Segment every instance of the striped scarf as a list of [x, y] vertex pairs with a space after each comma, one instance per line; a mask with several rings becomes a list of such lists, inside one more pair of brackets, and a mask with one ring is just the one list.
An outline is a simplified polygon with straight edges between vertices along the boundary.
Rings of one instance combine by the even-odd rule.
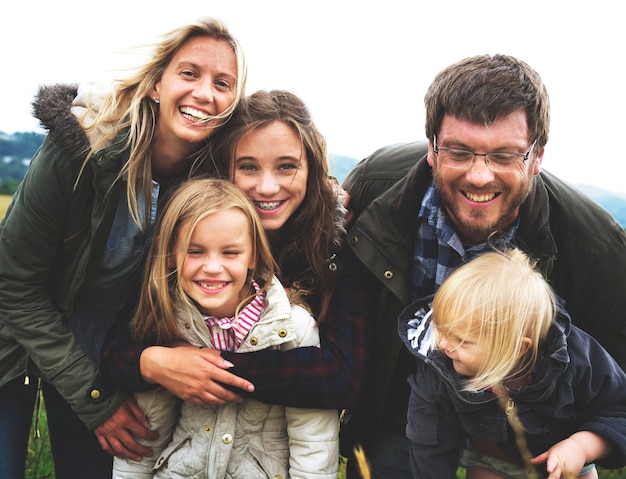
[[261, 293], [260, 288], [256, 282], [252, 279], [252, 284], [256, 292], [256, 296], [242, 309], [237, 317], [225, 318], [217, 318], [213, 316], [202, 316], [210, 331], [215, 349], [225, 351], [236, 351], [245, 339], [247, 335], [255, 323], [259, 321], [265, 309], [265, 295]]

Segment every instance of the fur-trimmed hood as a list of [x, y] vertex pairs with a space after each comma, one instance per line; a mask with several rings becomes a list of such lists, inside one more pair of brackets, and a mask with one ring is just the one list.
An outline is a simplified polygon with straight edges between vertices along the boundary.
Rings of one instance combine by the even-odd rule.
[[41, 125], [54, 140], [70, 152], [76, 155], [84, 154], [97, 140], [108, 132], [101, 128], [86, 132], [85, 127], [90, 125], [108, 91], [103, 85], [92, 83], [83, 85], [71, 84], [57, 84], [40, 86], [32, 105], [34, 116], [39, 120]]

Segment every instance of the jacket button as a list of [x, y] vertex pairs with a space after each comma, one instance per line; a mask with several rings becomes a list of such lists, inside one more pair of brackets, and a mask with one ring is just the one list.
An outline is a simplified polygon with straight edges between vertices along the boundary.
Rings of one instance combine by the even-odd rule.
[[282, 338], [285, 338], [287, 335], [288, 334], [286, 329], [280, 329], [278, 332], [278, 336]]
[[351, 243], [355, 245], [358, 244], [359, 240], [357, 235], [351, 237]]
[[205, 429], [205, 432], [209, 432], [211, 431], [211, 427], [210, 425], [206, 425], [204, 429]]
[[189, 323], [185, 323], [184, 327], [186, 328], [184, 329], [190, 329], [191, 327]]
[[90, 396], [93, 400], [97, 400], [100, 399], [101, 395], [101, 393], [98, 389], [94, 389], [90, 391]]
[[387, 279], [392, 279], [393, 277], [393, 272], [388, 270], [384, 272], [384, 278]]
[[233, 438], [231, 434], [230, 434], [227, 433], [222, 436], [222, 442], [225, 444], [231, 444], [233, 440]]
[[336, 263], [329, 263], [328, 267], [331, 272], [335, 272], [337, 270], [337, 266]]
[[250, 338], [250, 343], [253, 347], [254, 346], [258, 345], [258, 339], [257, 337], [254, 337]]

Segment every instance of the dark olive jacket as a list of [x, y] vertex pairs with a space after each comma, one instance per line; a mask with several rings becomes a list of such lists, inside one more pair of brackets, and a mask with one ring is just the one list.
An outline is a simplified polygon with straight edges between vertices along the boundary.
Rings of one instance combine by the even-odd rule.
[[117, 144], [93, 154], [77, 183], [79, 172], [89, 148], [89, 141], [70, 108], [77, 94], [77, 88], [56, 86], [42, 89], [35, 104], [36, 113], [49, 133], [34, 158], [0, 226], [0, 387], [7, 382], [26, 375], [29, 360], [51, 381], [89, 428], [95, 427], [111, 415], [123, 401], [125, 394], [110, 388], [97, 367], [88, 357], [68, 328], [67, 323], [81, 294], [89, 283], [101, 259], [120, 196], [118, 175], [129, 154]]

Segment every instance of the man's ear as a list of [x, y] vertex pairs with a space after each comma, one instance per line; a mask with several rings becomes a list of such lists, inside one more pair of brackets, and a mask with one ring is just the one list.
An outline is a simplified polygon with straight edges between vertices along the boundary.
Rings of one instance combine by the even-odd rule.
[[534, 168], [533, 173], [535, 176], [540, 174], [542, 167], [543, 156], [545, 151], [545, 147], [543, 148], [541, 148], [541, 149], [537, 155], [533, 167]]

